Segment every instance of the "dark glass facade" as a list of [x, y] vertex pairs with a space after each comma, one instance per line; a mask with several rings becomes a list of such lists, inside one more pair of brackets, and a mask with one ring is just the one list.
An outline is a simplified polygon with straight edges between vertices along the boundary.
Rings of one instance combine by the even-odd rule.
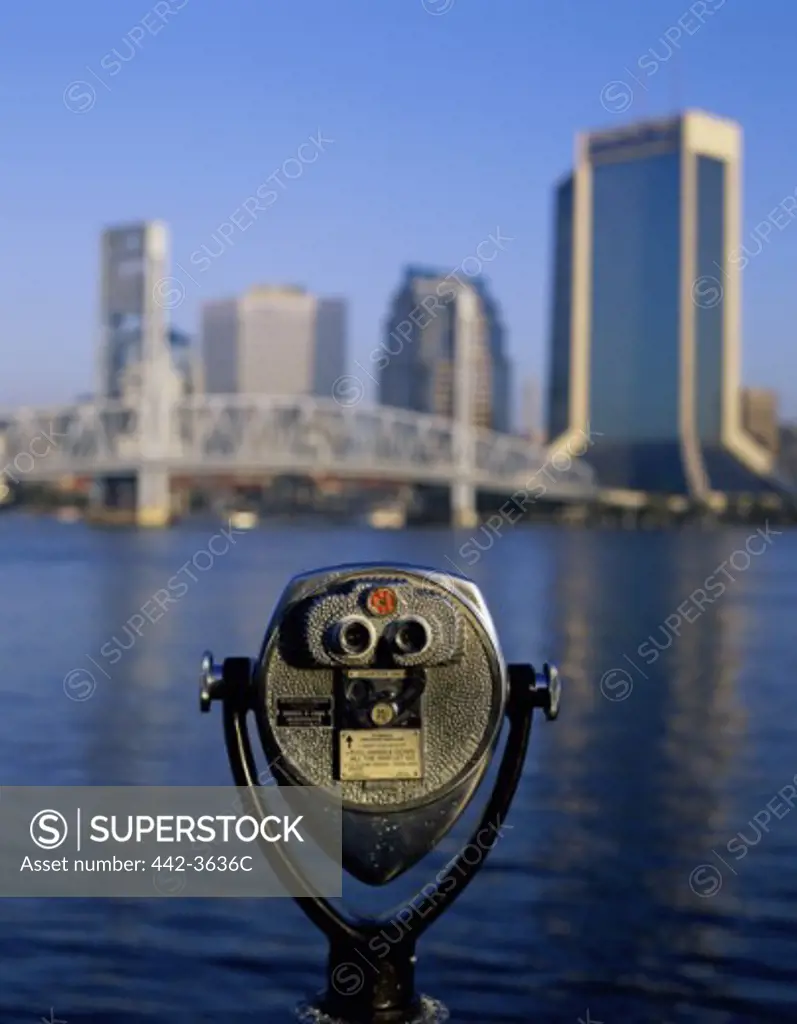
[[593, 221], [591, 265], [590, 427], [609, 440], [661, 443], [678, 439], [679, 428], [680, 208], [680, 162], [678, 152], [663, 155], [595, 166], [593, 174]]
[[548, 406], [548, 434], [551, 439], [567, 431], [570, 420], [570, 403], [569, 398], [571, 359], [570, 347], [571, 331], [574, 194], [574, 178], [570, 177], [559, 186], [556, 196], [555, 221], [555, 242], [553, 274], [549, 383]]
[[[696, 417], [697, 433], [701, 443], [718, 445], [721, 434], [722, 417], [723, 333], [724, 302], [720, 301], [709, 308], [693, 303], [696, 371]], [[724, 262], [725, 164], [721, 161], [699, 155], [697, 159], [697, 227], [696, 280], [709, 278], [722, 283]]]
[[732, 493], [762, 493], [766, 492], [797, 493], [794, 487], [784, 480], [779, 480], [775, 470], [770, 475], [763, 477], [748, 468], [728, 450], [718, 446], [702, 447], [702, 456], [707, 475], [714, 490]]
[[689, 490], [680, 440], [661, 442], [638, 442], [606, 441], [597, 437], [594, 446], [590, 448], [588, 460], [595, 471], [600, 484], [605, 487], [672, 494], [686, 494]]
[[493, 429], [499, 432], [509, 433], [512, 429], [513, 420], [512, 411], [512, 389], [511, 366], [506, 350], [505, 330], [498, 305], [489, 292], [485, 280], [476, 276], [471, 282], [481, 301], [489, 335], [489, 345], [491, 356], [492, 388], [491, 399], [491, 424]]

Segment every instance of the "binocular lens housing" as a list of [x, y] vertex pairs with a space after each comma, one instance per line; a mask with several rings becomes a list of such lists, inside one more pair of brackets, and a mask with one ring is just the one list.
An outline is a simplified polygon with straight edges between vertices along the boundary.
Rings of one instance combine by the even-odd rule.
[[393, 644], [400, 655], [416, 655], [422, 653], [429, 645], [431, 640], [429, 627], [423, 619], [413, 616], [400, 621], [394, 626]]
[[337, 623], [332, 632], [334, 653], [339, 656], [362, 657], [370, 653], [376, 645], [376, 633], [371, 623], [363, 617], [351, 616], [344, 619]]

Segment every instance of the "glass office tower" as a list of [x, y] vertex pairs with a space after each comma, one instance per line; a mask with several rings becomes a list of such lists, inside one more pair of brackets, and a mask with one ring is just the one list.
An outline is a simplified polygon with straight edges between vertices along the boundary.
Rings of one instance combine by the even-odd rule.
[[741, 130], [735, 123], [694, 111], [679, 116], [586, 135], [577, 140], [575, 171], [557, 187], [548, 421], [550, 442], [560, 448], [590, 432], [589, 460], [603, 486], [706, 497], [713, 491], [734, 492], [768, 489], [773, 456], [742, 429], [740, 406], [740, 198]]
[[476, 328], [474, 425], [508, 434], [512, 428], [511, 400], [512, 386], [511, 366], [505, 348], [505, 332], [499, 307], [483, 278], [472, 277], [464, 281], [447, 272], [409, 265], [391, 302], [383, 343], [372, 352], [372, 360], [379, 371], [379, 404], [449, 417], [453, 414], [455, 399], [455, 367], [457, 348], [457, 297], [460, 292], [471, 292], [476, 298]]

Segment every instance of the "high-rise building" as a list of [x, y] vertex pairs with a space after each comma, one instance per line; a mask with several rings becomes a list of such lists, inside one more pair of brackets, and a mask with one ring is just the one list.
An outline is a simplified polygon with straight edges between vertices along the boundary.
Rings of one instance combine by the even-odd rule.
[[761, 445], [768, 451], [777, 456], [779, 444], [778, 400], [776, 391], [769, 389], [744, 387], [741, 394], [742, 422], [745, 430]]
[[173, 281], [169, 276], [168, 229], [160, 222], [143, 222], [107, 229], [101, 239], [101, 277], [100, 328], [96, 397], [118, 399], [136, 412], [137, 445], [144, 464], [129, 476], [100, 477], [95, 481], [102, 504], [133, 512], [139, 525], [161, 525], [169, 521], [171, 510], [169, 476], [164, 464], [171, 442], [171, 408], [189, 389], [189, 381], [179, 366], [170, 339], [166, 297]]
[[319, 299], [298, 287], [264, 287], [251, 288], [240, 297], [206, 303], [202, 310], [202, 344], [205, 374], [205, 390], [209, 393], [239, 393], [281, 395], [311, 394], [332, 397], [334, 382], [345, 373], [346, 345], [346, 307], [343, 299]]
[[475, 297], [476, 319], [472, 359], [474, 394], [471, 406], [474, 424], [501, 432], [509, 432], [512, 420], [510, 369], [504, 346], [504, 330], [497, 305], [483, 280], [475, 277], [463, 283], [449, 275], [424, 268], [408, 267], [392, 301], [387, 320], [384, 341], [373, 354], [373, 362], [379, 373], [379, 399], [381, 404], [449, 417], [454, 413], [456, 388], [454, 378], [456, 364], [458, 324], [463, 323], [457, 312], [457, 296], [464, 291]]
[[557, 188], [548, 422], [550, 442], [559, 447], [590, 432], [589, 460], [606, 486], [708, 497], [712, 491], [739, 492], [769, 488], [774, 456], [743, 428], [740, 404], [741, 190], [742, 132], [736, 123], [692, 110], [677, 116], [579, 136], [576, 146], [575, 169]]
[[159, 363], [168, 351], [168, 324], [165, 310], [158, 304], [156, 288], [168, 275], [168, 231], [165, 224], [157, 222], [141, 222], [107, 229], [103, 232], [101, 240], [101, 288], [97, 391], [100, 396], [119, 398], [129, 390], [131, 379], [140, 379], [142, 363]]

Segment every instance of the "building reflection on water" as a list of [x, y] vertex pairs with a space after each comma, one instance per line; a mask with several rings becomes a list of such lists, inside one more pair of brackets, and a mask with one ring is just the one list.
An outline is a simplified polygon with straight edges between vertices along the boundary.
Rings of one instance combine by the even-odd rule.
[[[540, 923], [553, 945], [552, 956], [567, 962], [565, 973], [576, 982], [589, 980], [593, 994], [599, 978], [614, 985], [694, 991], [709, 975], [711, 958], [719, 955], [710, 916], [722, 904], [699, 898], [689, 888], [690, 871], [732, 832], [728, 795], [733, 761], [746, 727], [735, 691], [744, 610], [739, 598], [747, 583], [743, 573], [700, 615], [685, 602], [735, 549], [728, 533], [597, 534], [578, 530], [560, 548], [550, 613], [566, 689], [561, 719], [545, 735], [544, 786], [549, 790], [550, 828], [543, 828], [539, 860], [549, 877]], [[671, 617], [682, 607], [679, 624]]]

